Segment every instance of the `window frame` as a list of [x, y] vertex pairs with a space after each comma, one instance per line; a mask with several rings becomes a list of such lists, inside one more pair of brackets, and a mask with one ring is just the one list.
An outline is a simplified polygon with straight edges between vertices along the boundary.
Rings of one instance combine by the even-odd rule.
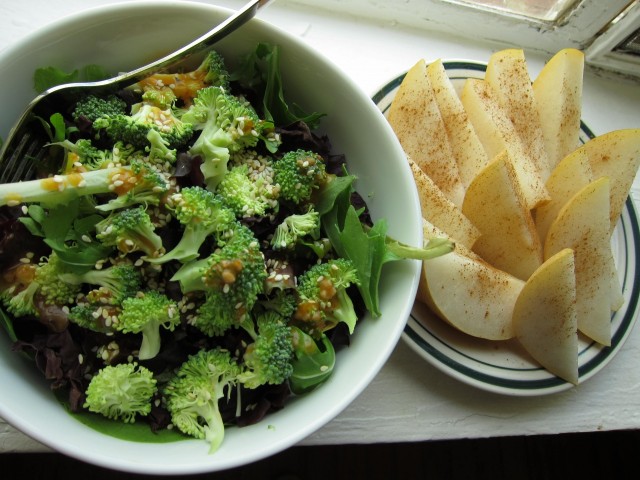
[[[284, 0], [288, 3], [304, 5], [392, 24], [401, 24], [409, 27], [445, 33], [501, 45], [513, 46], [548, 55], [556, 52], [562, 48], [576, 48], [592, 54], [588, 59], [605, 68], [615, 68], [616, 61], [603, 62], [603, 57], [612, 47], [601, 40], [603, 33], [609, 31], [608, 37], [613, 39], [613, 33], [607, 27], [633, 2], [629, 0], [580, 0], [555, 21], [546, 21], [500, 11], [487, 7], [469, 5], [451, 0]], [[630, 70], [640, 77], [640, 70], [637, 65]], [[640, 9], [636, 0], [634, 8], [636, 15]]]

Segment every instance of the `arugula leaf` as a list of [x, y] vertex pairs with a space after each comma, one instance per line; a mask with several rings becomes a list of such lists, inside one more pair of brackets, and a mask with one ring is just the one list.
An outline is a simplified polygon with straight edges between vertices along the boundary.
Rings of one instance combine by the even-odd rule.
[[41, 224], [44, 220], [46, 216], [46, 212], [40, 205], [36, 204], [30, 204], [27, 211], [27, 216], [21, 217], [18, 219], [27, 229], [32, 235], [39, 237], [44, 237], [44, 233], [42, 229]]
[[[379, 219], [370, 227], [361, 223], [360, 214], [351, 203], [351, 195], [356, 177], [351, 175], [338, 177], [329, 184], [332, 188], [327, 187], [320, 194], [319, 204], [322, 211], [321, 224], [334, 249], [338, 255], [352, 261], [357, 271], [360, 282], [358, 288], [367, 309], [374, 317], [381, 316], [379, 304], [379, 284], [383, 266], [389, 262], [407, 259], [425, 260], [450, 252], [453, 248], [453, 243], [447, 239], [432, 239], [426, 247], [421, 248], [409, 246], [390, 237], [387, 233], [388, 225], [385, 219]], [[341, 181], [332, 186], [339, 178]]]
[[237, 81], [244, 87], [258, 92], [262, 96], [263, 117], [277, 125], [289, 125], [298, 121], [303, 121], [312, 129], [317, 128], [320, 120], [325, 114], [316, 112], [308, 113], [298, 105], [294, 104], [289, 105], [284, 98], [284, 87], [281, 75], [279, 62], [280, 50], [278, 46], [264, 43], [259, 43], [253, 52], [245, 56], [239, 67], [231, 75], [231, 81]]
[[313, 338], [296, 327], [292, 327], [293, 337], [294, 353], [295, 357], [292, 362], [293, 372], [289, 380], [290, 387], [293, 393], [298, 395], [309, 392], [327, 380], [332, 374], [335, 364], [336, 357], [334, 348], [330, 340], [324, 334], [317, 342]]
[[[321, 215], [331, 212], [338, 198], [343, 194], [348, 196], [351, 194], [353, 183], [357, 180], [355, 176], [347, 174], [343, 176], [334, 177], [329, 183], [325, 185], [319, 193], [317, 201], [314, 208]], [[348, 200], [348, 197], [342, 201]]]
[[0, 324], [7, 334], [10, 340], [13, 342], [17, 341], [17, 336], [14, 330], [12, 320], [4, 311], [0, 309]]
[[61, 84], [70, 83], [81, 81], [98, 81], [109, 77], [105, 69], [97, 65], [90, 64], [81, 68], [66, 72], [59, 68], [51, 66], [39, 68], [35, 70], [33, 78], [34, 85], [34, 89], [37, 93], [41, 93], [50, 88]]
[[79, 77], [79, 70], [74, 70], [70, 72], [66, 72], [56, 67], [43, 67], [35, 70], [33, 78], [34, 84], [34, 88], [37, 93], [40, 93], [54, 86], [66, 83], [69, 83], [77, 81]]
[[101, 215], [93, 214], [82, 216], [80, 203], [83, 199], [76, 199], [67, 204], [46, 210], [39, 206], [35, 205], [30, 206], [28, 210], [28, 216], [19, 219], [29, 230], [33, 234], [44, 238], [44, 242], [53, 250], [70, 271], [81, 273], [92, 269], [98, 260], [108, 257], [112, 251], [111, 247], [106, 247], [92, 237], [96, 223], [102, 219]]

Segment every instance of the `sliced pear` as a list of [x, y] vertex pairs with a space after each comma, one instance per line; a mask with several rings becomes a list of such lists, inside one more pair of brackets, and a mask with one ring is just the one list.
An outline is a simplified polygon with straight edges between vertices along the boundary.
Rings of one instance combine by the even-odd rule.
[[623, 129], [609, 132], [591, 139], [580, 148], [586, 152], [595, 178], [607, 176], [610, 180], [610, 232], [614, 230], [630, 191], [631, 187], [640, 167], [640, 129]]
[[499, 154], [478, 174], [467, 190], [462, 209], [463, 214], [480, 230], [482, 236], [474, 243], [473, 250], [493, 266], [525, 281], [542, 263], [542, 245], [538, 235], [532, 215], [525, 202], [524, 195], [517, 180], [514, 165], [519, 159], [511, 157], [507, 150]]
[[[423, 267], [419, 299], [429, 306], [436, 315], [459, 330], [474, 337], [492, 340], [505, 340], [513, 337], [512, 314], [516, 300], [524, 285], [523, 281], [507, 273], [492, 266], [473, 255], [467, 256], [457, 249], [452, 252], [423, 262]], [[425, 236], [435, 229], [428, 225], [425, 229]]]
[[522, 49], [503, 49], [492, 54], [488, 62], [485, 75], [485, 79], [495, 93], [500, 105], [506, 112], [522, 142], [525, 150], [532, 160], [544, 182], [549, 177], [551, 170], [545, 146], [541, 119], [536, 105], [536, 101], [524, 53]]
[[569, 248], [575, 252], [576, 304], [579, 330], [590, 338], [607, 347], [611, 342], [611, 285], [612, 259], [609, 230], [609, 178], [601, 177], [581, 189], [560, 211], [556, 219], [550, 226], [544, 245], [544, 259], [548, 259], [563, 249]]
[[530, 355], [551, 373], [573, 384], [578, 384], [578, 339], [576, 301], [576, 283], [574, 271], [574, 257], [572, 249], [564, 249], [547, 259], [532, 275], [525, 284], [515, 304], [513, 312], [513, 326], [516, 337]]
[[[585, 149], [577, 149], [557, 164], [546, 184], [551, 197], [551, 201], [535, 210], [535, 222], [540, 238], [544, 240], [552, 223], [557, 217], [563, 206], [567, 204], [576, 193], [594, 180], [594, 175]], [[623, 305], [624, 300], [616, 266], [612, 254], [608, 261], [610, 265], [611, 287], [611, 310], [616, 311]]]
[[488, 83], [482, 79], [468, 78], [465, 82], [460, 97], [464, 107], [475, 130], [485, 149], [489, 158], [493, 158], [506, 149], [512, 157], [520, 159], [514, 165], [517, 177], [523, 192], [526, 206], [531, 210], [549, 200], [549, 196], [544, 184], [544, 179], [538, 170], [530, 155], [526, 151], [520, 138], [513, 124], [499, 104]]
[[470, 248], [471, 248], [480, 235], [479, 231], [462, 212], [462, 210], [447, 198], [426, 173], [409, 157], [408, 158], [418, 191], [423, 217], [427, 218], [430, 222], [447, 234], [456, 244], [461, 243]]
[[461, 181], [466, 189], [477, 173], [488, 163], [489, 159], [471, 123], [454, 86], [447, 74], [446, 70], [441, 60], [436, 60], [428, 65], [427, 72], [439, 109], [450, 144], [459, 170]]
[[550, 167], [552, 168], [571, 152], [579, 146], [579, 136], [581, 125], [583, 79], [584, 65], [584, 54], [577, 49], [567, 48], [559, 51], [547, 62], [533, 82], [533, 89], [536, 107], [539, 113], [544, 141]]
[[[481, 260], [479, 256], [461, 243], [456, 241], [448, 234], [424, 218], [422, 219], [423, 227], [423, 237], [425, 242], [433, 238], [445, 238], [454, 241], [454, 252], [460, 255], [477, 260]], [[430, 296], [428, 292], [428, 288], [425, 276], [421, 274], [417, 291], [416, 300], [420, 302], [428, 305], [430, 300]]]
[[430, 82], [426, 73], [426, 64], [425, 60], [419, 60], [406, 74], [394, 98], [387, 114], [388, 120], [404, 150], [433, 181], [454, 204], [461, 206], [464, 194], [464, 187], [461, 181], [459, 172]]
[[535, 211], [535, 223], [541, 240], [545, 239], [550, 225], [554, 221], [562, 207], [581, 189], [594, 180], [593, 172], [586, 151], [581, 149], [578, 149], [569, 154], [559, 163], [555, 167], [546, 183], [547, 189], [550, 195], [550, 201], [545, 204], [538, 207]]

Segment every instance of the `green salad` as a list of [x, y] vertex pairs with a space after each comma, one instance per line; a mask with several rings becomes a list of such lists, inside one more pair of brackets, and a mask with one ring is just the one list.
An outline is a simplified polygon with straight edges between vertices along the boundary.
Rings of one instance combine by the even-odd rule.
[[[285, 407], [290, 396], [303, 395], [320, 386], [333, 373], [337, 349], [346, 348], [363, 315], [380, 316], [378, 285], [384, 263], [410, 258], [422, 260], [451, 251], [451, 242], [434, 240], [423, 248], [410, 247], [388, 237], [385, 220], [372, 221], [344, 155], [332, 151], [330, 139], [319, 133], [320, 123], [332, 121], [321, 112], [308, 112], [287, 103], [278, 64], [279, 48], [260, 43], [252, 53], [238, 60], [232, 72], [221, 54], [211, 50], [194, 70], [152, 75], [121, 91], [84, 95], [40, 123], [49, 140], [33, 178], [0, 186], [0, 296], [4, 308], [0, 322], [12, 340], [14, 351], [29, 355], [74, 415], [96, 415], [116, 422], [146, 424], [152, 433], [172, 429], [181, 435], [207, 440], [213, 453], [223, 441], [226, 426], [255, 424], [270, 412]], [[52, 67], [35, 72], [38, 89], [77, 78]]]

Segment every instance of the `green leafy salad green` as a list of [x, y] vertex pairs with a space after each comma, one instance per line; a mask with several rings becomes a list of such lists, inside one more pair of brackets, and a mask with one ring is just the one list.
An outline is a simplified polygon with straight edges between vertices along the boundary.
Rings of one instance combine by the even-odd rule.
[[[221, 54], [213, 50], [191, 71], [154, 74], [121, 91], [80, 96], [67, 108], [40, 120], [49, 139], [44, 160], [35, 178], [0, 185], [0, 298], [4, 307], [0, 319], [16, 350], [30, 356], [74, 415], [145, 425], [151, 433], [172, 430], [182, 436], [207, 440], [213, 453], [223, 441], [226, 426], [255, 424], [270, 412], [285, 407], [288, 397], [307, 394], [332, 376], [339, 348], [345, 348], [366, 311], [374, 318], [381, 314], [378, 291], [384, 264], [408, 258], [423, 260], [451, 251], [451, 242], [433, 240], [423, 248], [413, 248], [389, 238], [385, 220], [372, 221], [343, 155], [332, 151], [330, 139], [316, 132], [326, 116], [286, 102], [279, 67], [279, 48], [261, 43], [231, 71]], [[101, 74], [100, 68], [92, 67], [68, 74], [51, 67], [36, 72], [36, 88], [42, 90], [54, 84]]]

